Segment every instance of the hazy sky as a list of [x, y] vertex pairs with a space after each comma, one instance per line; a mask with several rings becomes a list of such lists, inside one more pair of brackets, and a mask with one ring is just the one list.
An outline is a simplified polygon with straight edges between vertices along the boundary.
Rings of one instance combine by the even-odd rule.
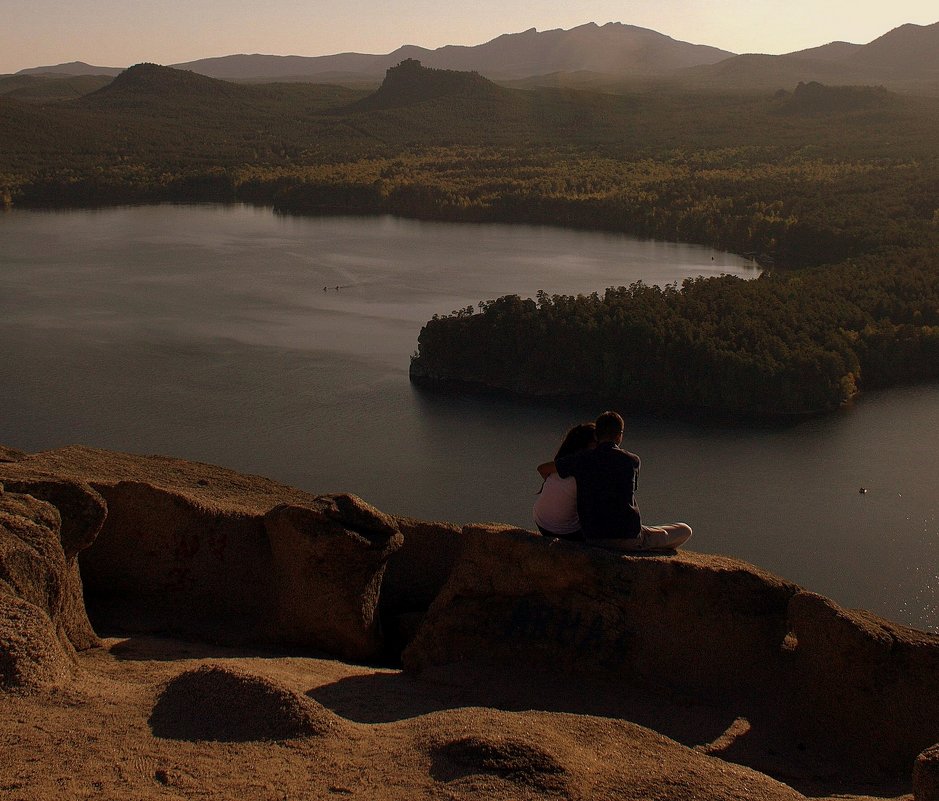
[[349, 51], [386, 54], [404, 43], [433, 48], [446, 44], [478, 45], [503, 33], [573, 27], [588, 22], [620, 22], [650, 28], [680, 40], [716, 46], [735, 52], [781, 53], [841, 40], [863, 44], [904, 23], [930, 24], [939, 21], [939, 8], [934, 0], [653, 0], [475, 0], [465, 6], [437, 0], [91, 0], [0, 0], [0, 73], [78, 60], [102, 66], [122, 67], [145, 61], [167, 64], [236, 53], [323, 55]]

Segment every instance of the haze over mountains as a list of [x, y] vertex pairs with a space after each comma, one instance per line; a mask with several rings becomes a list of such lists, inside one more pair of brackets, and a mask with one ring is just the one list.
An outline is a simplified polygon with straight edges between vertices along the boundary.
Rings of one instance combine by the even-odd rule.
[[[787, 89], [799, 82], [818, 81], [830, 84], [882, 84], [893, 90], [926, 94], [939, 94], [939, 22], [929, 26], [903, 25], [864, 45], [839, 41], [785, 55], [734, 54], [717, 48], [678, 41], [655, 31], [619, 23], [587, 24], [569, 30], [529, 31], [507, 34], [477, 46], [446, 46], [432, 50], [408, 44], [384, 55], [349, 53], [312, 57], [264, 55], [232, 55], [171, 65], [176, 68], [230, 81], [258, 82], [379, 83], [388, 69], [406, 59], [416, 59], [426, 66], [440, 69], [476, 71], [493, 80], [523, 86], [561, 85], [602, 89], [641, 84], [721, 89]], [[76, 63], [22, 70], [16, 77], [47, 75], [116, 75], [121, 69]]]

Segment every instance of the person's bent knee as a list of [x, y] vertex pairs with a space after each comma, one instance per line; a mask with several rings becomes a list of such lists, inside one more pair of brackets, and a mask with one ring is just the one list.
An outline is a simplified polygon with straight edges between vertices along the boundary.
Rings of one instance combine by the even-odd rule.
[[693, 531], [689, 525], [684, 523], [676, 523], [671, 527], [668, 543], [670, 547], [677, 547], [685, 543], [691, 538]]

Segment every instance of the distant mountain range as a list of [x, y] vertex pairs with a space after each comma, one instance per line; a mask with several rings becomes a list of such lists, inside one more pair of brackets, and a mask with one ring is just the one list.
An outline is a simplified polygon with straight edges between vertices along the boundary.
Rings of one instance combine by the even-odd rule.
[[[738, 55], [712, 47], [678, 41], [655, 31], [619, 23], [589, 23], [569, 30], [529, 31], [503, 35], [479, 46], [445, 46], [434, 50], [408, 45], [382, 56], [352, 53], [313, 57], [261, 55], [233, 55], [170, 65], [223, 80], [250, 82], [378, 83], [389, 68], [407, 59], [416, 59], [426, 66], [450, 70], [475, 71], [493, 80], [520, 85], [566, 85], [605, 89], [631, 83], [669, 84], [697, 88], [732, 89], [760, 89], [789, 88], [801, 81], [817, 81], [833, 84], [882, 84], [894, 90], [939, 94], [939, 22], [929, 26], [903, 25], [864, 45], [836, 42], [784, 55]], [[46, 76], [81, 75], [117, 75], [122, 69], [74, 63], [23, 70], [16, 75]]]

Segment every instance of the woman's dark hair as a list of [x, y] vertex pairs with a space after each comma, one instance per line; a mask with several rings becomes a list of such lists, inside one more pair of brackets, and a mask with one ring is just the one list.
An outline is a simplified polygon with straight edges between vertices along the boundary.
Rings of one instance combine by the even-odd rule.
[[595, 424], [591, 422], [575, 425], [566, 434], [555, 456], [555, 460], [562, 458], [564, 456], [587, 449], [590, 445], [596, 442]]

